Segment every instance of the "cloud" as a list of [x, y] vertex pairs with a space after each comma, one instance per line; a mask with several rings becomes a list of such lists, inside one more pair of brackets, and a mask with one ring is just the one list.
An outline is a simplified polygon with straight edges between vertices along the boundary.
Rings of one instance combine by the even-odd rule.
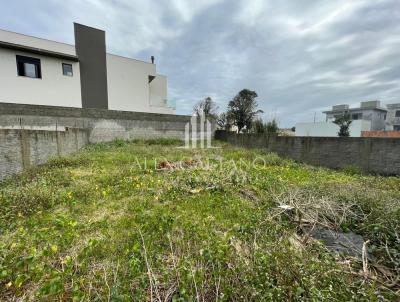
[[259, 96], [259, 107], [265, 111], [266, 119], [276, 115], [282, 126], [289, 127], [299, 122], [312, 120], [316, 111], [319, 119], [323, 118], [321, 112], [332, 105], [340, 103], [356, 104], [363, 100], [378, 98], [385, 102], [400, 102], [400, 22], [400, 6], [397, 0], [364, 1], [360, 0], [317, 1], [313, 0], [279, 1], [246, 0], [233, 1], [211, 0], [199, 1], [177, 0], [170, 1], [94, 0], [74, 0], [61, 2], [54, 0], [39, 0], [35, 1], [14, 1], [3, 4], [0, 13], [0, 27], [7, 29], [65, 42], [73, 43], [73, 31], [72, 22], [79, 22], [106, 30], [108, 51], [145, 60], [155, 54], [158, 71], [169, 76], [169, 97], [177, 100], [178, 112], [184, 114], [191, 113], [192, 106], [206, 96], [212, 96], [223, 110], [230, 99], [242, 88], [255, 89]]

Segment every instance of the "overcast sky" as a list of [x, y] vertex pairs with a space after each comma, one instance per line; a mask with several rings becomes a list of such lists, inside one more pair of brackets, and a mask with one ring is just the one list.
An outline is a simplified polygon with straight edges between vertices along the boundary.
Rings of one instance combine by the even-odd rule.
[[312, 121], [316, 111], [318, 120], [323, 119], [322, 111], [334, 104], [348, 103], [354, 105], [364, 100], [379, 99], [385, 103], [400, 102], [400, 0], [328, 0], [281, 0], [277, 1], [257, 0], [230, 1], [208, 0], [150, 0], [65, 0], [12, 1], [0, 0], [0, 28], [73, 44], [73, 21], [106, 30], [107, 48], [109, 52], [148, 61], [151, 54], [156, 57], [158, 72], [168, 76], [169, 98], [177, 100], [177, 112], [181, 114], [191, 113], [193, 105], [206, 96], [211, 96], [218, 104], [221, 111], [226, 109], [227, 102], [242, 88], [254, 89], [258, 94], [259, 107], [265, 111], [264, 119], [278, 118], [281, 127], [291, 127], [297, 122]]

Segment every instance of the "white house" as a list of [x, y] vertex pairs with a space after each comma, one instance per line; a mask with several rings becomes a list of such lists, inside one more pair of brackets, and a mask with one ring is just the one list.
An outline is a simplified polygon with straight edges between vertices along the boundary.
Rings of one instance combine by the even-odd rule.
[[364, 131], [385, 131], [385, 124], [387, 116], [387, 109], [382, 107], [380, 101], [374, 100], [376, 101], [369, 101], [361, 102], [360, 107], [350, 108], [348, 104], [332, 106], [332, 110], [324, 111], [326, 115], [326, 122], [308, 123], [297, 123], [295, 127], [295, 136], [333, 137], [338, 136], [339, 126], [333, 123], [336, 118], [347, 114], [350, 118], [352, 122], [349, 129], [350, 135], [352, 137], [361, 137]]
[[[301, 136], [322, 137], [337, 137], [340, 127], [332, 122], [318, 122], [314, 123], [308, 122], [310, 123], [297, 123], [295, 127], [295, 136]], [[350, 125], [349, 132], [351, 137], [362, 137], [362, 131], [370, 131], [371, 127], [371, 122], [364, 120], [354, 120]]]
[[167, 97], [167, 77], [157, 73], [155, 64], [106, 53], [105, 32], [94, 28], [75, 23], [75, 46], [7, 31], [0, 29], [0, 102], [26, 104], [86, 108], [95, 108], [128, 111], [174, 114], [175, 110], [174, 105], [169, 103]]

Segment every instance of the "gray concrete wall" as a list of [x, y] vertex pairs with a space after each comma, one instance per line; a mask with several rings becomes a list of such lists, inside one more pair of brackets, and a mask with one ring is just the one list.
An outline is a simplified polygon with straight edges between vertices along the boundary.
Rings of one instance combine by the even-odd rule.
[[77, 150], [86, 144], [111, 141], [118, 138], [129, 140], [140, 138], [148, 139], [155, 138], [168, 138], [185, 139], [185, 126], [190, 120], [191, 116], [132, 112], [96, 109], [88, 109], [46, 106], [0, 103], [0, 180], [33, 165], [44, 163], [53, 156], [68, 154]]
[[251, 134], [242, 134], [228, 133], [224, 131], [217, 131], [214, 138], [236, 145], [253, 148], [265, 148], [283, 157], [289, 158], [310, 164], [332, 168], [343, 168], [349, 166], [356, 166], [365, 172], [387, 175], [400, 175], [400, 139], [396, 138], [366, 138], [362, 137], [358, 138], [322, 137], [268, 137], [267, 135]]
[[6, 177], [21, 171], [35, 165], [43, 164], [51, 158], [72, 153], [77, 151], [88, 143], [88, 131], [84, 129], [71, 129], [64, 131], [23, 130], [17, 129], [0, 129], [0, 181]]
[[158, 138], [163, 137], [183, 139], [185, 126], [190, 120], [191, 116], [132, 112], [96, 109], [88, 109], [45, 106], [0, 103], [0, 129], [28, 129], [62, 131], [69, 128], [80, 128], [89, 130], [89, 143], [109, 141], [120, 138], [129, 140], [139, 138]]

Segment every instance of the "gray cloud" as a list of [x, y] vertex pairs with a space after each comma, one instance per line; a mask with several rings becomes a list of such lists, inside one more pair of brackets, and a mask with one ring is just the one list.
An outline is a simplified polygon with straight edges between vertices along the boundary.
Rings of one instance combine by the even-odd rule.
[[146, 60], [152, 55], [156, 56], [159, 72], [169, 76], [169, 97], [177, 100], [178, 113], [190, 113], [194, 104], [206, 96], [212, 96], [223, 110], [230, 99], [243, 87], [258, 91], [260, 108], [265, 111], [265, 118], [277, 117], [282, 126], [293, 126], [296, 122], [312, 120], [315, 111], [322, 118], [321, 111], [334, 104], [343, 103], [356, 104], [363, 100], [377, 98], [389, 103], [399, 101], [400, 84], [400, 6], [397, 0], [366, 1], [361, 0], [317, 1], [313, 0], [285, 1], [224, 1], [220, 0], [194, 1], [177, 0], [171, 1], [141, 1], [123, 0], [105, 1], [93, 0], [77, 1], [38, 0], [34, 1], [10, 1], [2, 5], [0, 13], [0, 27], [15, 31], [65, 42], [73, 43], [72, 22], [78, 22], [107, 30], [107, 44], [110, 52]]

